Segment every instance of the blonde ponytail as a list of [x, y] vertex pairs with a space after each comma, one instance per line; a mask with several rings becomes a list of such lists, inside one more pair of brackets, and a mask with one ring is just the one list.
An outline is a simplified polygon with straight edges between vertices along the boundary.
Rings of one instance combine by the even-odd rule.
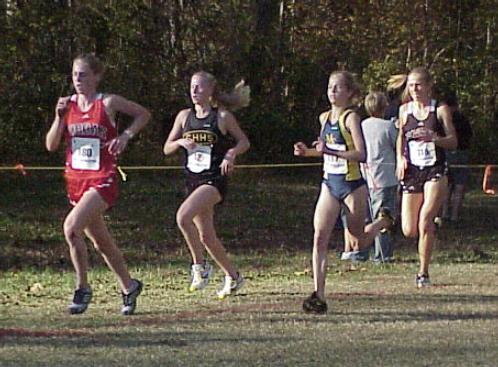
[[242, 80], [236, 84], [232, 91], [229, 93], [218, 92], [213, 95], [213, 102], [226, 108], [233, 111], [249, 106], [250, 102], [250, 86], [246, 85], [244, 80]]
[[397, 75], [393, 75], [388, 79], [387, 86], [387, 90], [390, 91], [396, 91], [401, 89], [405, 87], [407, 80], [407, 74], [395, 74]]
[[227, 93], [219, 90], [216, 78], [211, 74], [207, 72], [203, 71], [199, 71], [194, 74], [194, 76], [199, 76], [203, 78], [210, 83], [213, 87], [213, 94], [211, 97], [211, 104], [216, 107], [221, 106], [229, 110], [234, 111], [248, 106], [250, 102], [250, 87], [246, 85], [244, 79], [237, 83], [231, 92]]
[[403, 87], [403, 91], [401, 95], [401, 103], [408, 103], [411, 99], [408, 89], [407, 82], [409, 75], [416, 74], [422, 77], [424, 81], [432, 86], [433, 79], [428, 69], [424, 67], [415, 67], [407, 74], [401, 74], [393, 75], [389, 78], [388, 82], [387, 91], [395, 91], [399, 90]]

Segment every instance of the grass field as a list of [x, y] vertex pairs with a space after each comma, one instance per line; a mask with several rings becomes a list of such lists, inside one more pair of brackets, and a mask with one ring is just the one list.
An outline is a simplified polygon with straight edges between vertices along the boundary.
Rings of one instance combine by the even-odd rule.
[[327, 290], [329, 313], [323, 316], [304, 315], [301, 311], [301, 302], [312, 290], [310, 263], [311, 218], [320, 174], [316, 169], [301, 169], [293, 175], [277, 172], [255, 171], [239, 174], [234, 178], [227, 201], [218, 211], [217, 222], [220, 235], [236, 263], [247, 277], [247, 284], [237, 296], [221, 301], [214, 296], [222, 276], [219, 270], [207, 290], [194, 294], [187, 293], [189, 258], [174, 221], [174, 213], [182, 198], [180, 172], [129, 172], [129, 181], [123, 184], [121, 201], [109, 214], [109, 224], [129, 262], [132, 273], [146, 284], [136, 316], [126, 318], [119, 315], [121, 301], [115, 280], [92, 250], [90, 258], [92, 269], [90, 279], [94, 289], [94, 301], [85, 315], [71, 316], [64, 313], [73, 289], [73, 275], [61, 231], [62, 220], [67, 209], [61, 180], [57, 173], [1, 174], [0, 180], [0, 366], [305, 366], [498, 366], [498, 230], [496, 226], [498, 198], [482, 196], [476, 189], [468, 194], [461, 224], [441, 229], [431, 272], [434, 287], [422, 291], [413, 287], [417, 261], [414, 243], [397, 236], [396, 263], [379, 266], [367, 262], [355, 265], [338, 262], [334, 248], [340, 245], [339, 232], [331, 245]]

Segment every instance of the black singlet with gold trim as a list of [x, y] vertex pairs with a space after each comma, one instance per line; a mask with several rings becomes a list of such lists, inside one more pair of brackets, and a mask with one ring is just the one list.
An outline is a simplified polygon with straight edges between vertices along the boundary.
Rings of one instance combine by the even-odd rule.
[[194, 141], [197, 145], [195, 149], [187, 151], [185, 148], [185, 161], [184, 165], [187, 177], [203, 179], [208, 179], [221, 176], [221, 171], [220, 166], [228, 149], [231, 147], [231, 139], [220, 131], [218, 124], [218, 109], [213, 108], [205, 118], [197, 118], [194, 108], [190, 111], [183, 129], [183, 138], [188, 138]]

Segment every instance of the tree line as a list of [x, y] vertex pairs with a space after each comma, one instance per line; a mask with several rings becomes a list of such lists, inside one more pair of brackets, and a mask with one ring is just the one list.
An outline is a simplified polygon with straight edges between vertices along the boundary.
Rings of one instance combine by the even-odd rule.
[[[81, 52], [94, 52], [103, 59], [107, 67], [101, 90], [123, 95], [148, 107], [153, 115], [153, 122], [133, 144], [121, 162], [125, 164], [165, 164], [161, 148], [177, 112], [189, 104], [189, 80], [192, 73], [200, 69], [214, 73], [223, 89], [229, 89], [243, 77], [252, 87], [252, 105], [236, 114], [253, 143], [250, 153], [243, 159], [247, 162], [277, 162], [292, 161], [292, 143], [297, 140], [312, 140], [318, 132], [317, 114], [328, 106], [325, 92], [329, 73], [340, 68], [356, 73], [364, 90], [384, 90], [390, 75], [406, 72], [417, 65], [429, 68], [440, 91], [457, 91], [464, 114], [469, 117], [475, 132], [472, 154], [473, 163], [496, 163], [498, 109], [497, 36], [498, 0], [357, 0], [343, 1], [321, 0], [192, 0], [0, 0], [0, 152], [3, 166], [21, 163], [62, 165], [61, 154], [52, 157], [44, 151], [43, 138], [53, 118], [55, 102], [59, 96], [71, 93], [71, 60]], [[118, 116], [123, 125], [128, 122]]]

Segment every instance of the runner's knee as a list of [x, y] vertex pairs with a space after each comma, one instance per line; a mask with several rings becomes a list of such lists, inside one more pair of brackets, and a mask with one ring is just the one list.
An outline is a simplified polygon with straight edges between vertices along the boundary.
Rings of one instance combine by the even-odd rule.
[[67, 242], [71, 245], [72, 245], [75, 238], [82, 239], [83, 237], [83, 229], [78, 226], [77, 225], [74, 220], [68, 219], [65, 220], [63, 228], [65, 238]]
[[434, 218], [432, 217], [429, 218], [427, 217], [421, 219], [420, 228], [420, 232], [422, 233], [426, 233], [435, 232], [436, 226], [435, 228]]
[[182, 208], [180, 208], [177, 213], [176, 216], [176, 220], [177, 224], [180, 228], [184, 228], [189, 225], [193, 223], [193, 220], [194, 216], [187, 210], [182, 210]]
[[324, 231], [320, 230], [316, 230], [314, 236], [314, 245], [317, 249], [319, 252], [327, 251], [328, 247], [328, 234]]
[[402, 223], [402, 229], [404, 236], [408, 237], [413, 238], [418, 236], [418, 230], [416, 226], [413, 226], [409, 224], [404, 223], [403, 225]]

